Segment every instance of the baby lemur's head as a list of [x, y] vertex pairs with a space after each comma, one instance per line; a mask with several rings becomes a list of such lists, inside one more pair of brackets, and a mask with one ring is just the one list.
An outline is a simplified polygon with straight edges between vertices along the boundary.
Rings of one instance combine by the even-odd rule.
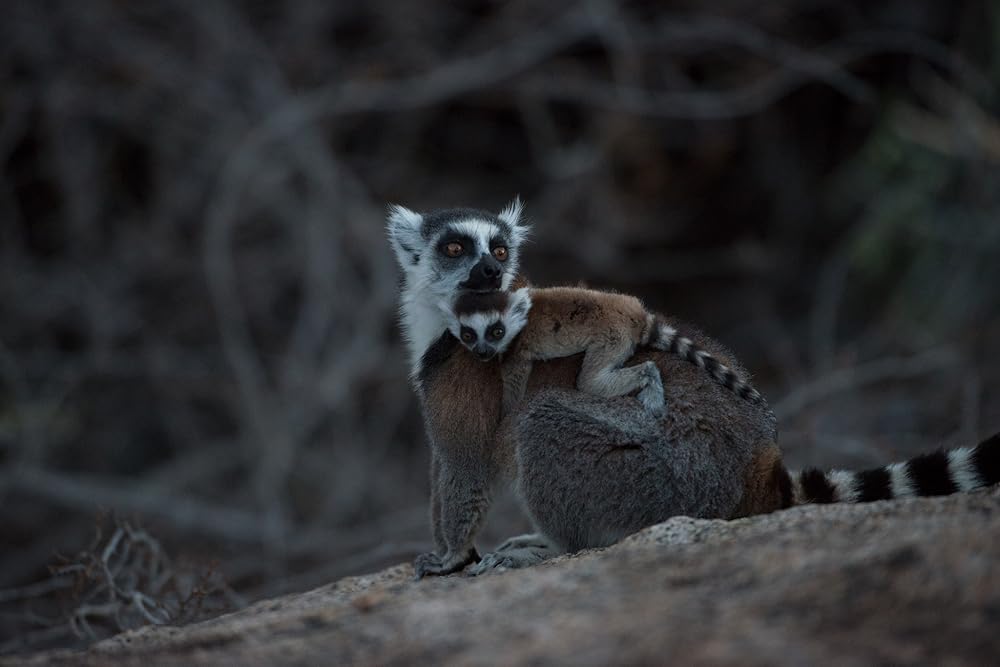
[[447, 317], [449, 331], [482, 361], [487, 361], [504, 352], [525, 326], [531, 306], [531, 300], [528, 288], [522, 288], [512, 292], [497, 291], [481, 293], [463, 292], [450, 304], [444, 302], [441, 306]]

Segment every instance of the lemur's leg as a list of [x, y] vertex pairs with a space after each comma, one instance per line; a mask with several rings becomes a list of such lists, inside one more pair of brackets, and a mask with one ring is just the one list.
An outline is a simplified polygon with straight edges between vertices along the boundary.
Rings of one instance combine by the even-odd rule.
[[609, 398], [626, 395], [636, 390], [640, 390], [638, 398], [643, 405], [654, 414], [661, 415], [664, 410], [664, 393], [661, 376], [657, 367], [651, 360], [637, 365], [624, 368], [620, 367], [634, 352], [633, 341], [623, 338], [598, 345], [592, 345], [586, 350], [578, 380], [578, 387], [582, 390], [602, 397]]
[[529, 357], [516, 354], [505, 360], [502, 373], [503, 385], [502, 414], [506, 415], [519, 403], [524, 396], [527, 388], [528, 381], [532, 368], [532, 362]]
[[525, 567], [536, 564], [564, 552], [559, 546], [540, 533], [536, 533], [513, 537], [507, 540], [493, 552], [484, 555], [482, 559], [468, 570], [469, 574], [475, 576], [500, 568], [513, 569]]
[[432, 447], [431, 453], [430, 488], [430, 513], [432, 533], [436, 552], [442, 554], [448, 549], [444, 539], [441, 524], [441, 505], [440, 494], [438, 493], [439, 485], [438, 481], [440, 465]]
[[495, 551], [498, 552], [534, 547], [542, 548], [551, 547], [551, 541], [543, 535], [539, 533], [533, 533], [529, 534], [525, 534], [509, 538], [499, 545]]
[[580, 392], [548, 389], [534, 395], [530, 406], [522, 413], [515, 428], [515, 437], [519, 495], [534, 525], [564, 552], [608, 545], [637, 530], [677, 514], [694, 516], [711, 515], [713, 505], [705, 499], [720, 496], [719, 485], [738, 493], [744, 468], [735, 467], [739, 473], [726, 475], [731, 463], [724, 459], [720, 463], [708, 457], [704, 464], [706, 474], [691, 465], [690, 456], [673, 456], [674, 451], [708, 451], [712, 437], [702, 432], [694, 432], [694, 442], [676, 441], [666, 435], [663, 422], [631, 400], [602, 398]]
[[435, 531], [435, 542], [440, 537], [444, 544], [443, 553], [428, 553], [419, 555], [414, 562], [415, 577], [419, 579], [428, 574], [444, 575], [459, 571], [471, 563], [478, 562], [479, 557], [473, 545], [473, 539], [484, 519], [490, 504], [490, 472], [484, 469], [481, 461], [446, 460], [438, 455], [436, 487], [431, 489], [432, 496], [438, 498], [438, 519]]

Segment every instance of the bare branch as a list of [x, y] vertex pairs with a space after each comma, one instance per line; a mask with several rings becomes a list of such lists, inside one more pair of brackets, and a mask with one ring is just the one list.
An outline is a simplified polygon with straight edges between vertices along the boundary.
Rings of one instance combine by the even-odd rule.
[[773, 410], [780, 420], [789, 420], [810, 405], [839, 393], [860, 389], [883, 381], [908, 379], [956, 367], [960, 358], [952, 348], [935, 348], [909, 358], [885, 358], [854, 367], [834, 371], [798, 387], [773, 405]]

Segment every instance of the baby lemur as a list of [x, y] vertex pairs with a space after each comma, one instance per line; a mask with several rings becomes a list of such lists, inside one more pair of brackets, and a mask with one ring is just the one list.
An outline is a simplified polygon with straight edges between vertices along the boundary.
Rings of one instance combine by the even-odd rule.
[[449, 331], [483, 362], [506, 352], [504, 367], [504, 412], [523, 397], [533, 363], [584, 353], [577, 384], [580, 390], [606, 398], [626, 395], [638, 390], [638, 399], [654, 416], [664, 413], [664, 391], [660, 373], [654, 362], [648, 360], [632, 366], [622, 366], [642, 345], [672, 353], [706, 370], [715, 380], [741, 397], [757, 402], [761, 401], [761, 395], [734, 372], [688, 338], [679, 335], [676, 329], [647, 310], [640, 300], [633, 296], [576, 287], [523, 288], [510, 292], [462, 293], [451, 305], [441, 303], [449, 318]]

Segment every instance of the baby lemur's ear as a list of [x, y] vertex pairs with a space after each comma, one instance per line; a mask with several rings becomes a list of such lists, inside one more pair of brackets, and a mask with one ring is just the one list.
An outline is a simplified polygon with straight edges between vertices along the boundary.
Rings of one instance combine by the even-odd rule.
[[512, 229], [513, 241], [514, 245], [519, 245], [526, 239], [530, 232], [530, 226], [522, 221], [523, 204], [518, 195], [498, 214], [498, 218], [510, 225]]
[[509, 309], [510, 317], [510, 323], [507, 329], [513, 329], [520, 330], [527, 320], [528, 313], [532, 304], [529, 288], [521, 288], [511, 293]]
[[387, 233], [399, 263], [404, 270], [408, 269], [418, 264], [423, 250], [423, 240], [421, 236], [421, 229], [423, 222], [423, 215], [399, 205], [390, 205], [387, 218]]
[[436, 304], [437, 308], [443, 319], [448, 330], [458, 337], [461, 325], [455, 311], [453, 302], [445, 299], [437, 299]]

